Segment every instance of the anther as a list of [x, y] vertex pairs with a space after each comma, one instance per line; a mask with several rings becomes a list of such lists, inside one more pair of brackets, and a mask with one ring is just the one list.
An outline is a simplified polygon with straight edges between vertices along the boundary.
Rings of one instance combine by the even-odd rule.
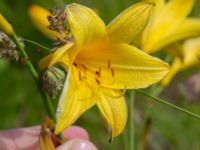
[[94, 73], [99, 77], [101, 77], [101, 68], [99, 68], [99, 70]]
[[113, 78], [115, 74], [114, 68], [111, 68], [111, 74]]
[[72, 64], [76, 67], [77, 67], [77, 64], [75, 63]]
[[78, 73], [79, 81], [83, 80], [82, 79], [80, 70]]
[[110, 70], [111, 66], [111, 60], [109, 58], [108, 63], [108, 67]]
[[81, 64], [81, 66], [86, 72], [87, 68], [84, 64]]
[[98, 85], [100, 85], [100, 81], [99, 80], [95, 78], [96, 81]]

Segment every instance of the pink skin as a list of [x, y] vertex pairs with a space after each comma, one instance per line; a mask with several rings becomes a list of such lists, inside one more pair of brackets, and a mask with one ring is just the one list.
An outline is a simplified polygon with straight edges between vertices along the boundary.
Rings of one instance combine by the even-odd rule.
[[[38, 126], [39, 127], [24, 128], [14, 129], [6, 131], [1, 131], [0, 134], [0, 149], [5, 150], [39, 150], [38, 139], [39, 139], [40, 127]], [[86, 131], [82, 128], [75, 126], [71, 126], [63, 131], [63, 135], [66, 141], [63, 145], [59, 146], [56, 150], [97, 150], [97, 148], [90, 142], [89, 141], [89, 137]]]

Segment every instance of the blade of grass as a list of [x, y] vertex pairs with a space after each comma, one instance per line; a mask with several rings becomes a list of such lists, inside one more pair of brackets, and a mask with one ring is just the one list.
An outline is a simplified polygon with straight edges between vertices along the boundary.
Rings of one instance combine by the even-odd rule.
[[198, 115], [185, 109], [175, 105], [169, 102], [167, 102], [167, 101], [160, 98], [155, 97], [148, 94], [140, 90], [134, 90], [139, 93], [140, 93], [145, 96], [153, 100], [157, 101], [161, 103], [169, 106], [177, 110], [189, 115], [194, 117], [200, 119], [200, 115]]

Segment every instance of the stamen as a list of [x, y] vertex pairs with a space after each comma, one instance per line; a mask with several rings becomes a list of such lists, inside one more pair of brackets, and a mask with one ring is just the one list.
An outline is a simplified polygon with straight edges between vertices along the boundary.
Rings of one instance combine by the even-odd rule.
[[78, 71], [79, 82], [80, 81], [82, 80], [81, 74], [81, 71]]
[[99, 70], [94, 73], [100, 78], [101, 76], [101, 68], [99, 66]]
[[83, 71], [87, 71], [87, 67], [83, 64], [81, 64], [81, 67], [85, 70]]
[[108, 67], [110, 70], [111, 66], [111, 60], [109, 58], [108, 63]]
[[76, 67], [77, 67], [77, 64], [75, 63], [72, 64]]
[[111, 68], [111, 74], [113, 78], [115, 74], [114, 68]]
[[100, 85], [100, 81], [96, 78], [95, 79], [98, 85]]

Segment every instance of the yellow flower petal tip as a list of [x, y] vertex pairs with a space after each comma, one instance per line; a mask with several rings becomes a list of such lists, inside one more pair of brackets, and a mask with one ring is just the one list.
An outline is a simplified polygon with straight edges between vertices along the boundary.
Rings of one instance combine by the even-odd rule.
[[141, 45], [141, 49], [145, 51], [145, 52], [152, 53], [158, 51], [163, 48], [175, 42], [189, 37], [194, 36], [200, 35], [200, 27], [198, 21], [188, 21], [187, 15], [190, 13], [194, 4], [194, 0], [189, 0], [184, 2], [184, 4], [182, 0], [168, 0], [170, 1], [162, 0], [150, 0], [153, 1], [157, 4], [156, 5], [153, 9], [152, 13], [150, 17], [150, 20], [143, 33], [142, 32]]
[[36, 4], [32, 5], [31, 5], [28, 10], [28, 14], [30, 18], [30, 19], [36, 28], [47, 37], [54, 40], [57, 38], [57, 33], [49, 29], [48, 26], [50, 25], [48, 19], [46, 18], [50, 15], [49, 11], [42, 7], [38, 5], [34, 5]]
[[112, 42], [117, 42], [115, 43], [124, 42], [129, 43], [133, 41], [143, 30], [148, 22], [151, 9], [155, 4], [150, 2], [145, 1], [137, 4], [130, 7], [125, 10], [114, 19], [107, 27], [107, 32], [109, 37]]
[[9, 35], [13, 34], [14, 32], [12, 27], [8, 21], [4, 18], [2, 14], [0, 14], [0, 30], [1, 30], [5, 33]]
[[169, 71], [163, 79], [162, 78], [161, 85], [163, 85], [165, 87], [169, 85], [169, 84], [173, 78], [182, 68], [182, 63], [180, 59], [175, 59], [171, 66], [171, 67]]
[[[67, 127], [74, 123], [81, 115], [91, 107], [96, 104], [109, 125], [111, 129], [111, 140], [117, 136], [123, 131], [126, 124], [127, 116], [127, 107], [123, 96], [124, 92], [124, 89], [135, 89], [149, 86], [161, 80], [165, 76], [168, 71], [168, 65], [159, 59], [153, 57], [145, 53], [133, 46], [129, 44], [138, 34], [137, 30], [142, 31], [144, 26], [147, 22], [150, 9], [153, 5], [152, 3], [143, 2], [132, 6], [123, 12], [106, 27], [103, 21], [90, 9], [84, 6], [77, 4], [71, 4], [66, 7], [67, 22], [68, 22], [73, 39], [73, 43], [68, 43], [63, 46], [58, 48], [55, 52], [43, 58], [39, 67], [44, 68], [56, 64], [61, 64], [68, 72], [62, 92], [59, 101], [57, 109], [57, 122], [55, 131], [55, 135], [61, 132]], [[137, 25], [138, 21], [143, 25]], [[129, 21], [128, 25], [123, 22]], [[131, 34], [126, 31], [127, 29]]]

